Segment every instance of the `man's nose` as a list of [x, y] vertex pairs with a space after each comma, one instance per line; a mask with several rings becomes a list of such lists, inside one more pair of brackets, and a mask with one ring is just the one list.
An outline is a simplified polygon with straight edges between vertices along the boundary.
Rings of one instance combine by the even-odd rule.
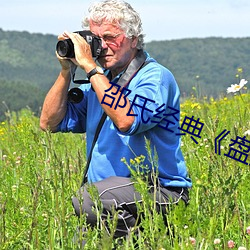
[[102, 43], [102, 47], [103, 49], [107, 49], [108, 47], [108, 46], [104, 39], [102, 37], [101, 39]]

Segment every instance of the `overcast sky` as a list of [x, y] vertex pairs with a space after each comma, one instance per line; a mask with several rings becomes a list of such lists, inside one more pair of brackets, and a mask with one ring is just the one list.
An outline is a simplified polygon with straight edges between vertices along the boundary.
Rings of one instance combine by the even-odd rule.
[[[154, 40], [167, 40], [187, 38], [199, 38], [215, 36], [218, 37], [250, 37], [250, 0], [128, 0], [129, 3], [138, 11], [142, 18], [144, 33], [146, 34], [145, 41], [148, 42]], [[4, 30], [8, 30], [27, 31], [33, 33], [53, 34], [57, 35], [61, 33], [65, 30], [72, 31], [81, 29], [81, 21], [83, 17], [87, 13], [88, 7], [93, 0], [6, 0], [0, 0], [0, 27]]]

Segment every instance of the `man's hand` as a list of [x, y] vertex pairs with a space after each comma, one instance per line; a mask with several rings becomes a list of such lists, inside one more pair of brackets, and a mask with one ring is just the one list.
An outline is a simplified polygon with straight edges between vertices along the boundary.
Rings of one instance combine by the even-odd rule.
[[69, 37], [73, 43], [74, 44], [75, 58], [70, 58], [70, 61], [79, 66], [86, 71], [87, 74], [90, 70], [91, 70], [96, 67], [96, 64], [93, 59], [91, 50], [90, 46], [82, 36], [77, 33], [73, 33], [65, 31], [63, 34], [64, 39], [68, 39]]
[[[72, 69], [77, 67], [78, 65], [77, 66], [77, 61], [75, 59], [71, 58], [72, 59], [68, 58], [59, 56], [57, 52], [56, 51], [56, 55], [62, 67], [62, 70], [65, 71], [70, 71]], [[58, 36], [58, 40], [64, 40], [70, 38], [64, 34]]]

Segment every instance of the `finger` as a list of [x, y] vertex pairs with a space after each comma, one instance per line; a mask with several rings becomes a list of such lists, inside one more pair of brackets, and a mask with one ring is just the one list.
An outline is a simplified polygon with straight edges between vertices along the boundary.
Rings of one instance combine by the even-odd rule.
[[65, 58], [66, 57], [62, 57], [57, 53], [59, 52], [55, 51], [56, 55], [56, 57], [60, 60], [64, 60]]
[[63, 33], [63, 34], [65, 37], [69, 37], [69, 33], [71, 33], [65, 30]]
[[67, 63], [72, 63], [77, 66], [79, 66], [79, 65], [75, 58], [71, 58], [63, 57], [59, 56], [59, 55], [56, 50], [56, 55], [59, 61], [63, 62], [64, 61], [69, 62]]
[[66, 31], [64, 31], [63, 35], [66, 37], [71, 39], [71, 40], [77, 37], [75, 36], [78, 34]]
[[65, 36], [66, 36], [70, 39], [71, 39], [73, 43], [76, 42], [82, 42], [84, 41], [85, 43], [85, 39], [79, 34], [74, 32], [74, 33], [66, 31], [64, 32]]
[[58, 36], [58, 40], [64, 40], [69, 38], [69, 37], [65, 32], [59, 35]]

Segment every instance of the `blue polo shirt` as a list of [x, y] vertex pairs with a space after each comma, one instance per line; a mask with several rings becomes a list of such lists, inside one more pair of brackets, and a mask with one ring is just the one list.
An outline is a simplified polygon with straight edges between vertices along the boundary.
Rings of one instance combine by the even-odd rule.
[[[180, 111], [179, 98], [180, 93], [176, 82], [171, 72], [148, 55], [146, 60], [150, 62], [135, 75], [127, 87], [127, 97], [131, 103], [131, 107], [135, 116], [134, 122], [129, 130], [125, 133], [118, 130], [110, 118], [106, 118], [93, 151], [88, 173], [88, 182], [94, 182], [99, 181], [111, 176], [115, 176], [130, 177], [130, 171], [126, 165], [120, 159], [125, 158], [128, 163], [137, 156], [143, 155], [146, 157], [143, 165], [152, 168], [152, 163], [146, 149], [145, 139], [149, 140], [152, 154], [156, 152], [157, 156], [151, 156], [157, 160], [156, 168], [159, 174], [160, 183], [164, 186], [185, 187], [191, 187], [191, 181], [187, 175], [187, 170], [180, 147], [181, 143], [181, 137], [175, 134], [180, 133], [179, 126]], [[91, 88], [91, 84], [84, 84], [80, 86], [84, 94], [83, 100], [77, 104], [68, 102], [67, 112], [65, 117], [58, 127], [58, 131], [65, 132], [86, 133], [87, 137], [87, 156], [89, 154], [96, 129], [103, 112], [102, 108], [95, 93]], [[113, 96], [106, 96], [103, 102], [110, 102]], [[116, 83], [119, 77], [118, 75], [111, 83]], [[114, 102], [112, 108], [117, 104]], [[117, 93], [116, 100], [120, 92]], [[128, 112], [129, 116], [132, 112]]]

